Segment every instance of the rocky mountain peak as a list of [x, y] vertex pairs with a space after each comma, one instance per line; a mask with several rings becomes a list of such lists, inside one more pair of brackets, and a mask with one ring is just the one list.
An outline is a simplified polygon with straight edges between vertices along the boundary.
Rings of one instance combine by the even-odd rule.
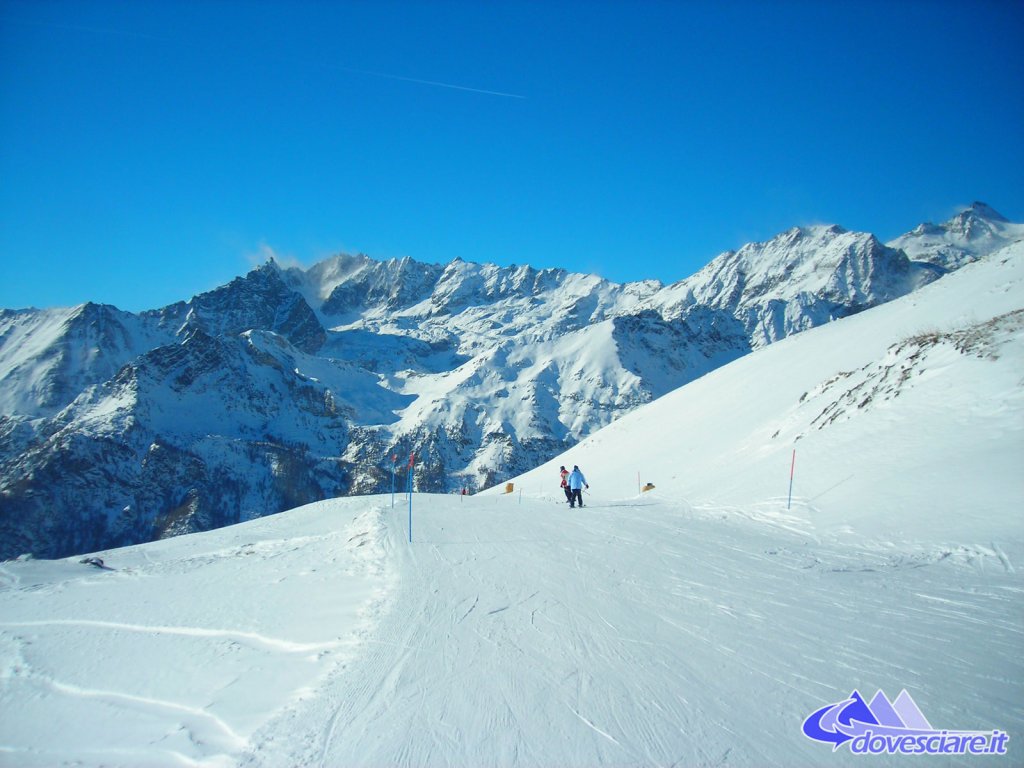
[[982, 202], [975, 201], [964, 213], [969, 213], [986, 220], [1002, 223], [1009, 223], [1009, 220], [993, 208]]
[[930, 263], [948, 269], [955, 269], [980, 258], [1024, 237], [1024, 224], [1012, 223], [992, 207], [982, 202], [975, 202], [942, 224], [925, 223], [888, 243], [892, 247], [902, 249], [912, 260]]
[[195, 297], [188, 303], [185, 321], [180, 333], [189, 328], [198, 328], [213, 336], [237, 335], [254, 328], [266, 329], [282, 335], [298, 348], [308, 352], [315, 352], [326, 341], [326, 334], [317, 317], [301, 294], [293, 289], [286, 283], [282, 272], [275, 262], [268, 261], [243, 277], [236, 278], [226, 285]]

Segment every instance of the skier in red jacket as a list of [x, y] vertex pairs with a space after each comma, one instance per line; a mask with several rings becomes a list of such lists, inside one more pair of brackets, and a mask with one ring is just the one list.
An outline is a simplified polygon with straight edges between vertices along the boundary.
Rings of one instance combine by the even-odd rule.
[[561, 485], [566, 497], [566, 501], [571, 504], [573, 502], [568, 480], [570, 474], [563, 464], [560, 469]]

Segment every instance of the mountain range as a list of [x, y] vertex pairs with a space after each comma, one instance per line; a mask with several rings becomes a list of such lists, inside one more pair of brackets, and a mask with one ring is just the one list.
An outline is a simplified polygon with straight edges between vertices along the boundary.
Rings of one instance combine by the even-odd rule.
[[[215, 530], [57, 559], [20, 558], [0, 564], [0, 764], [19, 768], [369, 766], [730, 766], [862, 766], [870, 751], [886, 766], [927, 744], [941, 765], [1003, 765], [1024, 726], [1024, 669], [1020, 643], [1024, 602], [1024, 476], [1024, 243], [1019, 241], [894, 301], [760, 348], [615, 420], [547, 463], [473, 496], [420, 493], [393, 500], [388, 492], [327, 500]], [[836, 719], [853, 699], [887, 729], [873, 749]], [[569, 508], [557, 484], [559, 465], [576, 463], [586, 472], [585, 508]]]
[[1024, 225], [1011, 223], [985, 204], [976, 203], [942, 225], [924, 224], [885, 245], [872, 235], [830, 226], [795, 227], [768, 241], [721, 254], [695, 275], [667, 287], [656, 281], [615, 284], [593, 275], [456, 261], [444, 265], [340, 255], [305, 269], [268, 262], [226, 285], [172, 306], [136, 314], [93, 303], [67, 309], [0, 310], [0, 559], [26, 554], [56, 557], [220, 527], [332, 497], [389, 490], [393, 469], [415, 454], [414, 487], [425, 491], [478, 490], [542, 464], [626, 413], [762, 346], [898, 298], [1024, 237]]

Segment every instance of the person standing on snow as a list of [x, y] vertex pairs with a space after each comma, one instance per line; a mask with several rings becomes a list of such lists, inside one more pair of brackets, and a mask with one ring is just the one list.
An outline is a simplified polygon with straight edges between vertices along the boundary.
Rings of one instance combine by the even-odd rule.
[[570, 491], [570, 507], [575, 508], [575, 502], [578, 502], [579, 507], [583, 508], [582, 491], [583, 487], [590, 489], [583, 474], [580, 470], [578, 466], [574, 465], [573, 471], [569, 476], [568, 480]]
[[568, 481], [568, 478], [570, 474], [563, 464], [560, 468], [561, 487], [565, 494], [567, 502], [571, 504], [572, 502], [572, 496]]

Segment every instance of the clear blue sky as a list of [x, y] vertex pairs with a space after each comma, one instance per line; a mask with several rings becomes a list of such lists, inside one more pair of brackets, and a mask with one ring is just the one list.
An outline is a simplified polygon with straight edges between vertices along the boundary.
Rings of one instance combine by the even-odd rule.
[[721, 252], [801, 224], [831, 222], [889, 239], [924, 221], [942, 221], [973, 200], [983, 200], [1016, 222], [1024, 215], [1024, 2], [922, 2], [460, 2], [202, 2], [0, 1], [0, 307], [61, 306], [92, 300], [135, 311], [183, 300], [246, 272], [268, 252], [307, 264], [341, 251], [442, 263], [454, 258], [595, 272], [615, 281], [685, 278]]

